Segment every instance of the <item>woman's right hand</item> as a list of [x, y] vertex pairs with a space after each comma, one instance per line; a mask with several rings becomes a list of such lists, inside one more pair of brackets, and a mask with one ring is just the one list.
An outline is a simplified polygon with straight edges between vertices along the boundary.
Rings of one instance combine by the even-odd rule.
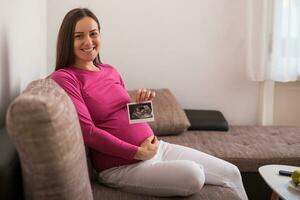
[[134, 159], [139, 160], [148, 160], [152, 158], [156, 155], [158, 148], [158, 143], [159, 143], [156, 136], [150, 136], [138, 147], [138, 151], [136, 153], [134, 157]]

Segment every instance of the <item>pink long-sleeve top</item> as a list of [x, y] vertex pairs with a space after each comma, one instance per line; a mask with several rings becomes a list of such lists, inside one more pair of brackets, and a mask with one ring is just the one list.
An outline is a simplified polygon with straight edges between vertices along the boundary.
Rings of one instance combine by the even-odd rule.
[[96, 170], [100, 171], [114, 167], [134, 163], [139, 161], [133, 159], [138, 147], [145, 139], [153, 135], [153, 131], [147, 123], [129, 124], [126, 104], [130, 102], [130, 97], [127, 92], [121, 77], [115, 68], [110, 65], [104, 64], [98, 65], [101, 71], [89, 71], [70, 66], [66, 68], [58, 70], [52, 73], [51, 78], [59, 84], [67, 93], [75, 105], [78, 115], [83, 135], [84, 142], [91, 150], [91, 156], [93, 164]]

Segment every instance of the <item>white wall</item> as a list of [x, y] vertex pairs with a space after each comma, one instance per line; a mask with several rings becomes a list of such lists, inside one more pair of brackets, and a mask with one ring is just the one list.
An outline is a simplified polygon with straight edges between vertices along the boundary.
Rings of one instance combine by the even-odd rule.
[[230, 124], [256, 124], [257, 120], [259, 93], [259, 83], [247, 81], [246, 70], [247, 40], [246, 27], [247, 0], [191, 0], [187, 1], [179, 0], [125, 0], [113, 0], [109, 1], [99, 0], [86, 0], [68, 1], [52, 0], [47, 2], [48, 46], [48, 73], [53, 71], [55, 63], [55, 49], [57, 33], [63, 17], [70, 9], [78, 6], [90, 8], [99, 18], [102, 28], [101, 32], [103, 45], [101, 52], [102, 61], [115, 65], [121, 73], [126, 83], [128, 89], [144, 87], [153, 88], [170, 88], [184, 108], [205, 109], [216, 109], [222, 111]]
[[[63, 5], [59, 0], [47, 1], [43, 0], [11, 1], [0, 0], [1, 4], [0, 11], [0, 126], [4, 125], [4, 116], [10, 100], [20, 93], [31, 80], [42, 77], [53, 71], [55, 60], [55, 45], [57, 32], [62, 19], [66, 12], [77, 6], [86, 6], [92, 9], [100, 19], [102, 26], [103, 48], [101, 53], [102, 61], [116, 65], [123, 76], [129, 89], [140, 87], [150, 87], [155, 88], [166, 87], [170, 88], [184, 108], [211, 109], [220, 109], [231, 124], [255, 124], [257, 120], [257, 113], [259, 102], [259, 84], [247, 81], [245, 73], [246, 57], [246, 0], [214, 0], [198, 1], [166, 0], [162, 2], [157, 0], [147, 1], [129, 0], [125, 2], [120, 0], [104, 1], [89, 0], [65, 1]], [[299, 125], [300, 113], [298, 108], [300, 83], [281, 84], [276, 82], [274, 101], [274, 125]], [[256, 9], [258, 16], [262, 9]]]
[[19, 1], [15, 0], [7, 1], [1, 0], [0, 15], [0, 78], [1, 82], [0, 89], [0, 126], [3, 126], [7, 107], [10, 101], [23, 90], [30, 81], [42, 77], [46, 75], [47, 67], [47, 55], [46, 40], [47, 36], [46, 27], [46, 0], [35, 0]]

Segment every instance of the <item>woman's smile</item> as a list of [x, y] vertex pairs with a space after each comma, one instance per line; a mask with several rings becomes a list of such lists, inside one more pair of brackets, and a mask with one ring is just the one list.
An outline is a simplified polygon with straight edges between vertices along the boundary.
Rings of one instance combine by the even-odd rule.
[[93, 66], [93, 62], [96, 58], [99, 52], [100, 46], [101, 46], [99, 28], [97, 22], [90, 17], [85, 17], [80, 20], [77, 23], [75, 27], [74, 36], [74, 44], [75, 66], [80, 68], [89, 69], [91, 65], [92, 66]]
[[86, 48], [80, 49], [85, 52], [90, 52], [94, 50], [95, 48], [96, 47], [92, 47], [90, 48]]

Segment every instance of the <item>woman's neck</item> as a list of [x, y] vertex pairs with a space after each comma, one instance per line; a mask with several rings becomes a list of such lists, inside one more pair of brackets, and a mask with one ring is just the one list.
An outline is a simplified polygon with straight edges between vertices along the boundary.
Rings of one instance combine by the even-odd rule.
[[83, 63], [79, 62], [75, 62], [74, 67], [86, 70], [93, 71], [99, 71], [100, 69], [96, 66], [95, 65], [93, 62]]

